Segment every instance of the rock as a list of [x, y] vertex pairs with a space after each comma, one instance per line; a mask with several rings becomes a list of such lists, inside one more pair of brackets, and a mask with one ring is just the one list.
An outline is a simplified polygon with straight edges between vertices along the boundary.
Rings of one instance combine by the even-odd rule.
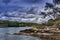
[[15, 33], [12, 35], [22, 35], [22, 33]]
[[30, 33], [31, 32], [35, 32], [33, 31], [35, 30], [28, 29], [20, 31], [21, 32]]

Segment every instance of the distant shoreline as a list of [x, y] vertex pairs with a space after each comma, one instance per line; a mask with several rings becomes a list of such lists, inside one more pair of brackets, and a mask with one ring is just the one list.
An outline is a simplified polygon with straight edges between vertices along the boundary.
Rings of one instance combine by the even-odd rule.
[[39, 24], [33, 23], [28, 23], [20, 22], [16, 22], [4, 20], [0, 20], [0, 27], [27, 27], [25, 26], [29, 27], [33, 25], [37, 25]]

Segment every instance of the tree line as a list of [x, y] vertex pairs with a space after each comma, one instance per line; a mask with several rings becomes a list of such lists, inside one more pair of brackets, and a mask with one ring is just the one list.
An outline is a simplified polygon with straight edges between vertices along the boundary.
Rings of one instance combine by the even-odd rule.
[[35, 23], [28, 23], [18, 22], [14, 21], [16, 22], [5, 20], [0, 20], [0, 24], [7, 24], [9, 28], [10, 27], [24, 27], [28, 26], [29, 27], [33, 25], [39, 25]]

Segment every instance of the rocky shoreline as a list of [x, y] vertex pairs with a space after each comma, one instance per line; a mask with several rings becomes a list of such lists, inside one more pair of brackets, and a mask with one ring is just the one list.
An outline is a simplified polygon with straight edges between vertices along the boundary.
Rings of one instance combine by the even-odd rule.
[[51, 39], [56, 40], [60, 40], [60, 33], [55, 33], [57, 34], [46, 32], [44, 32], [40, 30], [36, 30], [30, 29], [24, 29], [26, 30], [22, 30], [18, 33], [14, 33], [13, 35], [22, 35], [31, 36], [38, 37], [44, 39], [53, 40]]

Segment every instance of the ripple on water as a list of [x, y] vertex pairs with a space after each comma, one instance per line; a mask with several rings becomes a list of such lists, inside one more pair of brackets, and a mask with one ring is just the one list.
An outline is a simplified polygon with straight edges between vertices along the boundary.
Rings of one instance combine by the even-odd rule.
[[1, 35], [0, 38], [0, 40], [41, 40], [39, 38], [30, 36], [20, 35]]
[[30, 36], [20, 35], [11, 35], [5, 33], [12, 33], [19, 32], [21, 30], [27, 29], [24, 27], [18, 27], [16, 28], [0, 28], [0, 40], [41, 40], [39, 38]]

